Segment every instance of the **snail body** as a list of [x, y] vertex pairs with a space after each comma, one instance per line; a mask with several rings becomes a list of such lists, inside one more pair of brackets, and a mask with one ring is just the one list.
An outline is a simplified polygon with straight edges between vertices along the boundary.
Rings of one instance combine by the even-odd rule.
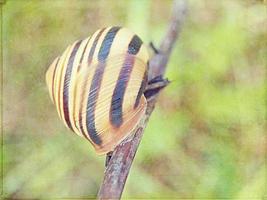
[[46, 81], [51, 99], [55, 105], [60, 118], [67, 127], [74, 132], [90, 141], [98, 154], [103, 154], [112, 151], [123, 139], [127, 137], [136, 126], [144, 114], [146, 109], [147, 102], [144, 93], [147, 83], [147, 76], [149, 56], [148, 50], [139, 37], [129, 30], [125, 28], [117, 27], [108, 27], [96, 31], [92, 36], [82, 40], [77, 41], [67, 47], [63, 54], [56, 58], [49, 67], [46, 73]]

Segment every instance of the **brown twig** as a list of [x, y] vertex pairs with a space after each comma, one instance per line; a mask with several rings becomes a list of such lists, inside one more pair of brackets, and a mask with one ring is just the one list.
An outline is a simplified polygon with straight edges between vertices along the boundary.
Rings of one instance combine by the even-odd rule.
[[[104, 178], [98, 194], [98, 199], [120, 199], [131, 166], [135, 155], [144, 132], [147, 123], [153, 111], [158, 96], [157, 94], [149, 99], [147, 108], [146, 113], [143, 117], [139, 124], [133, 132], [132, 137], [128, 138], [116, 147], [105, 171]], [[173, 47], [175, 42], [177, 39], [181, 30], [181, 27], [185, 17], [186, 9], [186, 4], [185, 0], [175, 0], [173, 5], [173, 9], [169, 27], [168, 28], [165, 36], [162, 41], [159, 49], [159, 53], [154, 55], [150, 61], [149, 70], [149, 74], [148, 76], [150, 81], [154, 77], [161, 75], [164, 75], [167, 63]]]

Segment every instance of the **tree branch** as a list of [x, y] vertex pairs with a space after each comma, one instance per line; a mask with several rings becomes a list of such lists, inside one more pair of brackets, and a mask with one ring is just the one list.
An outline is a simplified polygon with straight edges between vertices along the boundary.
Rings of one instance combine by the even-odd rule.
[[[146, 113], [141, 120], [139, 124], [133, 132], [130, 137], [124, 140], [121, 144], [116, 147], [105, 171], [104, 178], [98, 194], [98, 199], [120, 199], [127, 178], [135, 155], [144, 132], [147, 123], [154, 109], [158, 94], [156, 94], [149, 99], [147, 107]], [[165, 36], [162, 41], [159, 49], [159, 53], [153, 56], [150, 61], [148, 78], [150, 80], [154, 77], [161, 75], [164, 75], [167, 63], [173, 47], [175, 42], [179, 36], [183, 22], [185, 18], [186, 8], [186, 4], [185, 0], [174, 0], [173, 9], [171, 18], [170, 23]]]

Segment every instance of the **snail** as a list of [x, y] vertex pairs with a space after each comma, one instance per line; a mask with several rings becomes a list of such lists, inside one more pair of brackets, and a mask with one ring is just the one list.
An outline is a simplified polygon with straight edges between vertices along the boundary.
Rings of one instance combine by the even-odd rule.
[[[46, 73], [46, 81], [51, 99], [55, 106], [59, 116], [65, 125], [72, 131], [88, 140], [93, 146], [98, 154], [104, 154], [113, 150], [121, 141], [127, 137], [136, 126], [145, 113], [147, 105], [147, 100], [144, 94], [148, 85], [148, 65], [150, 56], [149, 51], [140, 38], [127, 28], [113, 26], [97, 30], [92, 36], [82, 40], [77, 41], [67, 47], [63, 54], [56, 58], [49, 67]], [[164, 79], [157, 77], [149, 83], [159, 83]], [[150, 92], [156, 88], [150, 87]], [[164, 86], [157, 86], [156, 89]]]

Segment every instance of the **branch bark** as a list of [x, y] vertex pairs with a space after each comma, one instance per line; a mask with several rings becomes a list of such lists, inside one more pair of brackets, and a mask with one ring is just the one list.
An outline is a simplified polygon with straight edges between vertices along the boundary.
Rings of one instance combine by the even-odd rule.
[[[149, 99], [147, 108], [146, 113], [141, 120], [139, 124], [133, 132], [132, 137], [125, 139], [121, 144], [116, 147], [105, 171], [104, 178], [102, 184], [98, 193], [98, 199], [120, 199], [124, 188], [125, 183], [127, 178], [134, 158], [146, 126], [151, 115], [154, 109], [158, 94], [156, 94]], [[159, 53], [154, 55], [150, 60], [149, 71], [148, 76], [149, 80], [155, 77], [160, 75], [164, 75], [169, 58], [170, 55], [175, 42], [179, 36], [183, 22], [185, 18], [186, 10], [186, 0], [174, 0], [172, 13], [169, 26], [166, 33], [165, 37], [163, 38], [159, 49]]]

